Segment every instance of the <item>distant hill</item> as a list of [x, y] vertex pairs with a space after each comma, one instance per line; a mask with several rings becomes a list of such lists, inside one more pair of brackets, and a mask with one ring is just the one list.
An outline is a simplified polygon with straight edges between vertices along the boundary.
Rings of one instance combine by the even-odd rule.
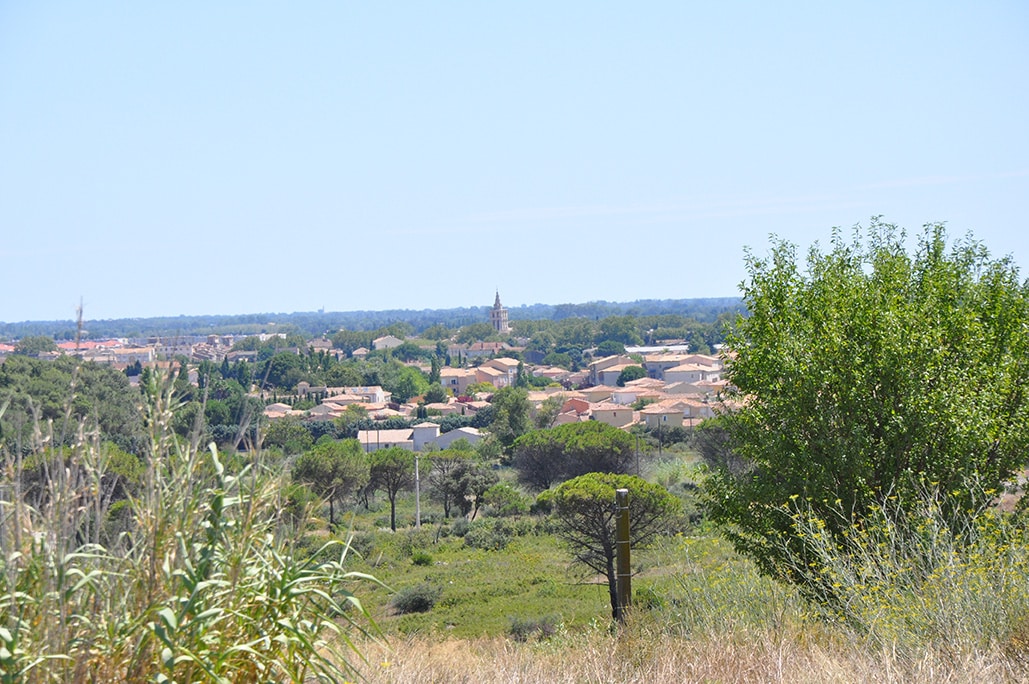
[[[489, 306], [444, 309], [326, 312], [310, 312], [134, 318], [84, 321], [86, 335], [92, 339], [185, 335], [222, 334], [254, 334], [262, 332], [297, 332], [309, 336], [335, 332], [341, 329], [356, 330], [374, 330], [396, 322], [409, 323], [417, 333], [432, 325], [443, 324], [453, 328], [489, 320]], [[673, 299], [661, 300], [649, 299], [630, 302], [613, 302], [599, 301], [576, 304], [537, 304], [509, 307], [510, 320], [558, 320], [577, 317], [596, 319], [621, 315], [641, 316], [675, 314], [686, 316], [701, 322], [712, 322], [722, 313], [742, 310], [742, 299], [735, 297], [725, 298]], [[76, 322], [67, 320], [0, 323], [0, 338], [14, 339], [34, 335], [46, 335], [58, 340], [75, 339]]]

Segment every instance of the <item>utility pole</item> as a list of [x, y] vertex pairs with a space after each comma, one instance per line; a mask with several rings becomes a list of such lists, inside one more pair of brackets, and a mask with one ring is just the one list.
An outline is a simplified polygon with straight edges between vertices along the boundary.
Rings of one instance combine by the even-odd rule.
[[616, 617], [620, 622], [624, 622], [626, 611], [631, 603], [630, 529], [629, 524], [628, 489], [616, 489], [616, 584], [617, 600]]

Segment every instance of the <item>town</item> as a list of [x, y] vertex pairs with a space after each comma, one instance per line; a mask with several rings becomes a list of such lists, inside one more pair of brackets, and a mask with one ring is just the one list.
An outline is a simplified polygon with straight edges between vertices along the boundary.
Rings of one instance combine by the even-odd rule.
[[[263, 333], [255, 335], [157, 336], [139, 339], [69, 340], [51, 343], [38, 339], [30, 354], [45, 361], [67, 355], [124, 371], [136, 385], [144, 368], [185, 372], [191, 386], [200, 386], [215, 365], [222, 369], [222, 379], [235, 378], [268, 424], [285, 419], [306, 425], [336, 423], [348, 417], [409, 426], [357, 430], [356, 436], [366, 451], [395, 446], [408, 450], [446, 449], [458, 438], [477, 445], [484, 437], [474, 419], [500, 389], [521, 387], [538, 426], [545, 427], [594, 420], [624, 430], [639, 428], [658, 434], [693, 428], [706, 418], [713, 417], [723, 403], [723, 359], [716, 354], [694, 353], [685, 339], [659, 339], [650, 344], [624, 344], [616, 339], [586, 338], [597, 343], [572, 355], [560, 352], [545, 354], [530, 339], [513, 334], [509, 313], [497, 293], [486, 325], [471, 325], [482, 339], [458, 343], [457, 335], [435, 340], [386, 334], [367, 338], [368, 347], [339, 348], [329, 335], [302, 340], [284, 333]], [[314, 359], [317, 370], [348, 364], [354, 369], [372, 361], [402, 364], [407, 374], [391, 389], [378, 384], [346, 385], [315, 384], [310, 378], [324, 374], [300, 371], [301, 359]], [[220, 431], [217, 410], [207, 417], [215, 435], [244, 435], [236, 425], [243, 416], [236, 405], [227, 418], [233, 422]], [[0, 358], [24, 350], [24, 345], [0, 343]], [[619, 339], [631, 342], [642, 338], [623, 331]], [[402, 391], [404, 377], [419, 379]], [[362, 338], [351, 333], [346, 342]]]

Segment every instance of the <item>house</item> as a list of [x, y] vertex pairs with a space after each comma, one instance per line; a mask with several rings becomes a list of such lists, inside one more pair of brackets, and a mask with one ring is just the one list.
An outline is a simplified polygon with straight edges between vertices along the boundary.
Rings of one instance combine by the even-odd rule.
[[264, 407], [263, 415], [270, 420], [278, 419], [290, 415], [298, 415], [303, 412], [294, 411], [290, 405], [282, 403], [274, 403]]
[[315, 352], [322, 351], [330, 352], [333, 348], [333, 344], [330, 340], [323, 338], [309, 340], [308, 346]]
[[465, 415], [466, 407], [464, 404], [457, 402], [438, 402], [434, 403], [429, 403], [424, 405], [424, 409], [432, 415], [438, 415], [442, 416], [451, 415]]
[[640, 410], [640, 416], [649, 429], [653, 430], [683, 426], [683, 420], [686, 408], [684, 404], [677, 400], [670, 400], [649, 405]]
[[490, 384], [499, 389], [510, 386], [512, 383], [508, 380], [508, 375], [505, 371], [486, 365], [475, 368], [476, 381]]
[[[638, 365], [636, 361], [627, 355], [615, 355], [595, 360], [588, 365], [590, 383], [595, 385], [602, 384], [607, 384], [614, 385], [616, 382], [605, 383], [601, 381], [600, 373], [618, 366], [624, 367], [630, 365]], [[615, 375], [615, 381], [621, 369]]]
[[503, 351], [512, 349], [503, 342], [476, 342], [469, 345], [463, 345], [457, 344], [448, 346], [448, 355], [455, 359], [462, 358], [466, 360], [478, 358], [486, 358], [494, 356]]
[[412, 430], [413, 449], [419, 452], [423, 451], [428, 444], [435, 443], [440, 434], [440, 427], [437, 423], [429, 422], [422, 422], [414, 426]]
[[366, 402], [376, 404], [381, 404], [388, 403], [392, 397], [392, 393], [384, 390], [381, 386], [359, 386], [355, 387], [345, 387], [345, 393], [361, 397]]
[[627, 426], [636, 421], [635, 412], [629, 407], [616, 404], [609, 402], [601, 402], [603, 403], [591, 404], [591, 419], [619, 428]]
[[685, 353], [677, 353], [661, 352], [663, 353], [649, 354], [645, 356], [643, 366], [647, 371], [648, 377], [658, 379], [664, 379], [664, 371], [687, 362], [689, 354]]
[[440, 382], [443, 387], [449, 390], [456, 396], [465, 396], [469, 386], [477, 382], [475, 369], [462, 369], [445, 367], [440, 369]]
[[521, 364], [519, 360], [507, 357], [497, 357], [482, 364], [479, 368], [486, 367], [493, 368], [501, 371], [505, 373], [507, 377], [507, 385], [510, 386], [516, 384], [518, 369]]
[[331, 421], [340, 416], [343, 411], [343, 407], [339, 405], [330, 403], [324, 403], [316, 406], [307, 411], [305, 418], [310, 421]]
[[640, 400], [648, 400], [652, 402], [658, 401], [664, 398], [664, 393], [659, 391], [644, 387], [627, 387], [614, 390], [611, 394], [610, 401], [616, 404], [628, 406]]
[[439, 435], [435, 440], [435, 444], [441, 449], [449, 449], [458, 439], [466, 439], [473, 447], [483, 440], [483, 436], [478, 429], [471, 427], [462, 427]]
[[357, 437], [366, 453], [370, 453], [379, 449], [396, 446], [410, 451], [414, 451], [413, 429], [380, 430], [359, 430]]
[[364, 360], [371, 351], [364, 347], [360, 347], [352, 351], [351, 356], [354, 358]]
[[716, 381], [720, 379], [721, 375], [721, 370], [715, 367], [693, 363], [686, 363], [681, 365], [670, 368], [663, 371], [663, 379], [668, 383], [683, 382], [694, 383]]
[[398, 347], [404, 343], [404, 340], [392, 335], [387, 335], [375, 339], [372, 344], [374, 350], [392, 349]]
[[613, 387], [617, 386], [619, 378], [624, 370], [632, 366], [640, 366], [634, 362], [632, 363], [615, 365], [597, 372], [598, 384]]
[[555, 382], [561, 382], [566, 379], [571, 375], [571, 371], [557, 366], [545, 367], [536, 367], [532, 372], [533, 375], [539, 377], [545, 377]]
[[613, 391], [612, 387], [601, 385], [578, 390], [579, 394], [589, 402], [596, 403], [610, 399], [611, 395]]
[[648, 377], [660, 379], [670, 382], [681, 381], [667, 376], [668, 371], [686, 365], [697, 366], [705, 369], [705, 379], [709, 379], [720, 375], [723, 365], [722, 361], [717, 357], [699, 354], [675, 353], [662, 353], [645, 356], [644, 367], [648, 370]]

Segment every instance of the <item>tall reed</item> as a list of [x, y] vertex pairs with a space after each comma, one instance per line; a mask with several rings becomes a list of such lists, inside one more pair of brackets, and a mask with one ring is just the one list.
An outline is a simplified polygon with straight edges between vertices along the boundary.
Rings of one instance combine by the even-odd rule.
[[[144, 475], [127, 499], [117, 502], [112, 494], [112, 449], [83, 423], [68, 448], [57, 446], [53, 424], [40, 425], [34, 445], [0, 449], [4, 471], [0, 483], [0, 682], [157, 681], [161, 682], [340, 681], [353, 673], [361, 655], [350, 639], [355, 632], [367, 638], [374, 627], [352, 589], [355, 581], [373, 578], [345, 570], [347, 545], [331, 541], [305, 561], [290, 552], [297, 535], [284, 514], [285, 473], [256, 459], [231, 473], [212, 444], [206, 452], [192, 442], [175, 438], [170, 428], [173, 405], [171, 381], [154, 377], [144, 389], [144, 409], [150, 433], [150, 448], [143, 458]], [[38, 474], [38, 490], [29, 498], [23, 488], [28, 465]]]

